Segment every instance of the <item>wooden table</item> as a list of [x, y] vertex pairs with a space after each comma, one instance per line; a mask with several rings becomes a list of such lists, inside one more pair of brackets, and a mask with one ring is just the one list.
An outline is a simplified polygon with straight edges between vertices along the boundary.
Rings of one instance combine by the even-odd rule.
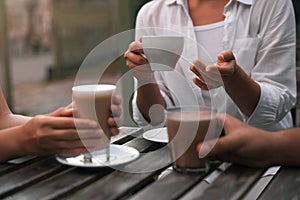
[[[114, 199], [135, 199], [139, 200], [174, 199], [179, 199], [183, 200], [192, 199], [227, 199], [250, 199], [249, 194], [252, 190], [258, 184], [265, 169], [257, 169], [244, 167], [236, 165], [232, 165], [224, 171], [220, 170], [219, 164], [214, 164], [210, 172], [200, 174], [196, 176], [185, 175], [170, 171], [160, 179], [156, 178], [170, 166], [170, 156], [168, 148], [163, 148], [158, 155], [156, 150], [161, 149], [165, 145], [145, 140], [141, 137], [142, 131], [137, 129], [124, 129], [127, 134], [122, 134], [118, 137], [113, 139], [113, 143], [133, 147], [143, 153], [137, 160], [123, 166], [121, 171], [109, 168], [88, 169], [66, 166], [57, 162], [54, 156], [48, 157], [39, 157], [0, 164], [0, 199], [28, 199], [32, 200], [39, 199], [103, 199], [107, 200]], [[266, 187], [260, 190], [259, 199], [300, 199], [300, 168], [288, 168], [282, 167]], [[207, 184], [203, 179], [209, 175], [217, 172], [222, 174], [211, 184]], [[129, 171], [135, 169], [144, 169], [145, 173], [128, 173], [123, 171]], [[149, 170], [156, 167], [156, 170]]]

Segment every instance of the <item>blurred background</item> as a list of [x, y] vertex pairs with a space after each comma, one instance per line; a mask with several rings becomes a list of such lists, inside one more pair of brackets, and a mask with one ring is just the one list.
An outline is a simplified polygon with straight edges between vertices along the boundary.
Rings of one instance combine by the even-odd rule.
[[[126, 30], [134, 28], [135, 21], [135, 17], [139, 9], [148, 0], [0, 0], [0, 81], [2, 88], [10, 107], [14, 112], [29, 115], [33, 115], [50, 112], [60, 106], [65, 106], [71, 102], [71, 89], [74, 83], [75, 75], [83, 60], [94, 47], [109, 37]], [[115, 83], [122, 74], [126, 72], [126, 68], [124, 65], [124, 61], [121, 57], [113, 62], [105, 72], [101, 82], [111, 83]], [[131, 85], [130, 79], [125, 88]]]
[[[34, 115], [48, 112], [53, 110], [60, 106], [64, 106], [71, 102], [71, 91], [76, 73], [83, 60], [94, 47], [106, 39], [120, 32], [134, 28], [136, 14], [142, 5], [149, 0], [0, 0], [0, 82], [10, 107], [14, 112], [29, 115]], [[126, 72], [126, 68], [124, 65], [124, 61], [121, 57], [115, 60], [105, 72], [102, 82], [115, 83], [122, 74]], [[300, 34], [300, 0], [293, 0], [297, 21], [297, 33], [299, 38]], [[297, 66], [300, 66], [300, 39], [297, 41]], [[125, 87], [130, 88], [132, 83], [128, 82]]]

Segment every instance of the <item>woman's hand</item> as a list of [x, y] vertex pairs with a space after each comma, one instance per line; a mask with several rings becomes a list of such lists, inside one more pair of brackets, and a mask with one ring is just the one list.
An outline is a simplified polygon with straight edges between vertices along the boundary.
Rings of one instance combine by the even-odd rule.
[[133, 75], [137, 80], [137, 88], [136, 103], [139, 110], [147, 122], [151, 123], [153, 126], [158, 120], [161, 124], [161, 115], [158, 114], [158, 118], [154, 116], [150, 116], [151, 114], [150, 110], [154, 104], [156, 108], [159, 108], [159, 112], [164, 109], [161, 109], [166, 107], [166, 103], [160, 91], [159, 85], [157, 83], [155, 79], [154, 73], [151, 69], [148, 61], [143, 55], [144, 51], [142, 45], [142, 40], [139, 42], [134, 42], [129, 45], [129, 48], [124, 55], [124, 57], [126, 60], [126, 64], [130, 69], [130, 70]]
[[[70, 110], [59, 109], [54, 112], [48, 115], [39, 115], [34, 117], [26, 123], [18, 128], [23, 132], [21, 140], [19, 143], [24, 154], [35, 155], [47, 155], [59, 153], [72, 154], [77, 154], [84, 153], [91, 151], [100, 146], [104, 145], [103, 142], [102, 137], [106, 137], [105, 136], [102, 130], [98, 128], [98, 123], [90, 120], [84, 119], [78, 119], [71, 117], [64, 117], [60, 115], [64, 114], [68, 115], [71, 113]], [[50, 116], [55, 115], [57, 116]]]
[[134, 77], [135, 76], [136, 77], [138, 81], [145, 81], [150, 80], [150, 81], [154, 80], [154, 74], [150, 67], [148, 60], [146, 59], [144, 55], [144, 51], [142, 45], [142, 41], [140, 38], [140, 42], [135, 41], [130, 44], [128, 50], [125, 52], [124, 57], [126, 60], [126, 64], [131, 71]]
[[231, 51], [223, 51], [218, 55], [217, 59], [217, 63], [214, 65], [210, 65], [206, 66], [205, 64], [198, 60], [194, 61], [194, 65], [190, 66], [190, 69], [197, 77], [193, 79], [193, 82], [202, 89], [207, 90], [216, 88], [222, 86], [224, 86], [224, 82], [225, 82], [229, 79], [234, 76], [237, 66], [234, 55]]
[[199, 157], [201, 158], [205, 157], [218, 159], [222, 161], [230, 162], [256, 167], [265, 167], [269, 166], [273, 164], [274, 158], [278, 152], [276, 152], [276, 141], [277, 133], [271, 133], [248, 125], [229, 115], [222, 114], [218, 116], [218, 120], [225, 120], [224, 127], [225, 136], [219, 138], [219, 139], [207, 141], [198, 145], [197, 150], [199, 153]]
[[234, 102], [243, 114], [250, 118], [258, 104], [261, 94], [261, 89], [259, 84], [254, 80], [237, 64], [234, 56], [231, 51], [224, 51], [218, 55], [218, 60], [216, 65], [207, 66], [199, 61], [196, 61], [195, 64], [190, 67], [190, 70], [198, 76], [192, 81], [203, 90], [208, 90], [223, 86], [225, 90], [230, 97]]
[[[121, 122], [121, 116], [122, 112], [121, 105], [121, 97], [119, 96], [114, 96], [112, 100], [113, 100], [112, 103], [111, 108], [110, 108], [112, 113], [111, 117], [108, 118], [107, 122], [110, 128], [110, 130], [112, 134], [112, 136], [115, 136], [119, 134], [119, 131], [118, 126]], [[73, 103], [72, 103], [68, 105], [68, 106], [60, 108], [53, 112], [48, 114], [49, 116], [62, 117], [73, 117], [75, 112], [74, 105]]]

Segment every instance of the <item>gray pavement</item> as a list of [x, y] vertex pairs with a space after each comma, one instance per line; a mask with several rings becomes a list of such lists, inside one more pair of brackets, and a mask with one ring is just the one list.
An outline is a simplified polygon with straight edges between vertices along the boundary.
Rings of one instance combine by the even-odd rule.
[[[12, 58], [11, 61], [11, 71], [13, 90], [13, 112], [31, 116], [39, 114], [47, 113], [52, 111], [59, 107], [68, 105], [71, 101], [72, 97], [71, 93], [71, 89], [74, 83], [74, 76], [58, 80], [53, 80], [51, 81], [47, 80], [47, 68], [53, 63], [53, 59], [51, 54], [42, 54], [37, 56], [33, 55], [24, 57]], [[109, 82], [114, 82], [118, 76], [111, 74], [103, 77], [104, 81]]]
[[49, 82], [45, 80], [26, 83], [16, 85], [13, 92], [14, 96], [14, 109], [13, 107], [14, 112], [32, 116], [38, 114], [47, 113], [54, 110], [59, 107], [68, 105], [71, 101], [72, 98], [71, 93], [71, 89], [73, 85], [73, 78], [71, 77], [60, 80], [53, 81]]
[[47, 68], [52, 65], [53, 65], [53, 57], [51, 53], [43, 53], [36, 55], [29, 55], [16, 57], [12, 57], [10, 61], [11, 61], [11, 77], [13, 85], [17, 85], [31, 83], [38, 83], [45, 80], [47, 76]]

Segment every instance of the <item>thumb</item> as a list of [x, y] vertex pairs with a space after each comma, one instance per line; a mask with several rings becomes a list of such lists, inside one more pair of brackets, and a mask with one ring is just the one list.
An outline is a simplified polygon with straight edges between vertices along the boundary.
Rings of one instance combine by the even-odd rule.
[[207, 157], [213, 156], [217, 154], [219, 151], [218, 152], [218, 147], [216, 147], [216, 146], [218, 142], [218, 140], [213, 140], [209, 141], [206, 141], [198, 144], [197, 149], [198, 154], [200, 159]]
[[216, 155], [221, 153], [222, 154], [231, 150], [231, 148], [235, 148], [236, 145], [232, 144], [231, 140], [228, 136], [226, 136], [217, 139], [203, 142], [198, 144], [197, 149], [197, 150], [199, 154], [199, 158], [211, 157], [216, 156]]
[[235, 58], [233, 54], [233, 52], [228, 50], [229, 51], [224, 51], [220, 53], [217, 57], [217, 59], [218, 63], [229, 62], [233, 60], [235, 60]]

